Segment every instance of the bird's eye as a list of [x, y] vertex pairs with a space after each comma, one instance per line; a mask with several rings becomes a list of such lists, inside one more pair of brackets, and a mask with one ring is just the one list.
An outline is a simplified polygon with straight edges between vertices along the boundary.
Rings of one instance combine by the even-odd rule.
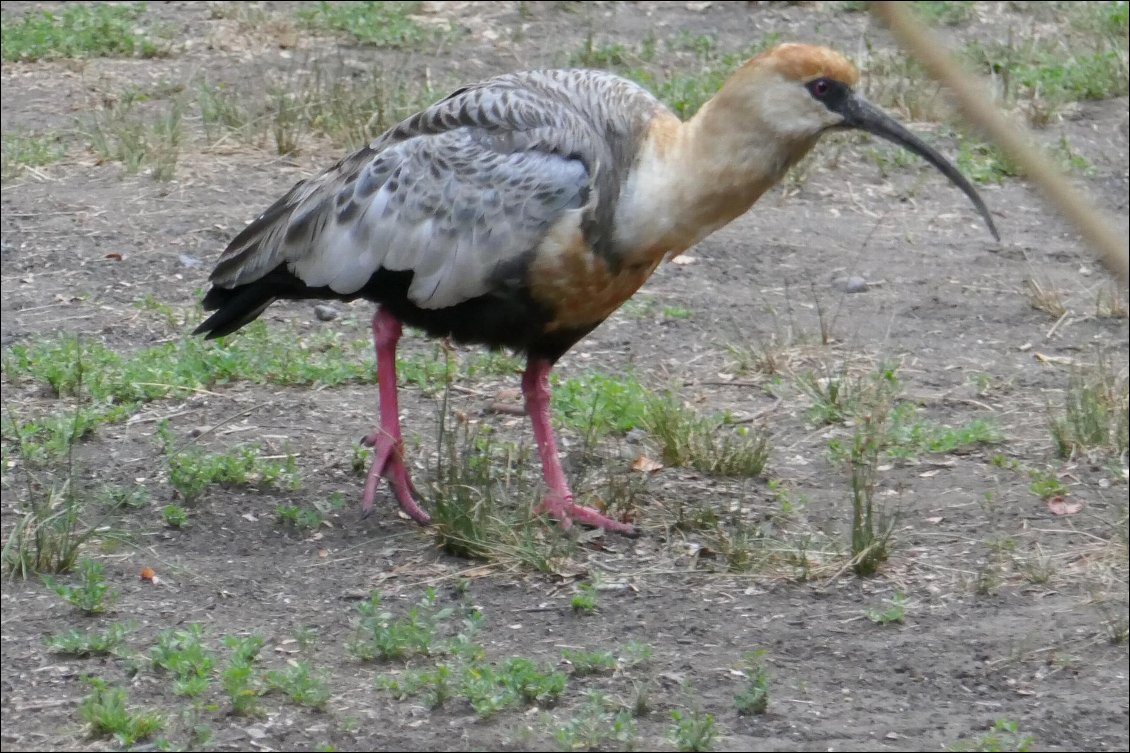
[[831, 88], [830, 82], [827, 79], [821, 78], [810, 82], [808, 86], [809, 90], [814, 97], [821, 99], [827, 95]]

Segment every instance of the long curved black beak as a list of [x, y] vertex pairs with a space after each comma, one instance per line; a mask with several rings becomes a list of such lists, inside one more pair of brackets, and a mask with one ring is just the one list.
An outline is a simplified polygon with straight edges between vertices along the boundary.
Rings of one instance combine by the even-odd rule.
[[999, 241], [1000, 237], [988, 209], [975, 189], [955, 167], [937, 152], [893, 118], [865, 99], [852, 92], [842, 99], [836, 109], [845, 117], [841, 127], [861, 129], [893, 142], [922, 157], [938, 169], [968, 196], [987, 225], [994, 238]]

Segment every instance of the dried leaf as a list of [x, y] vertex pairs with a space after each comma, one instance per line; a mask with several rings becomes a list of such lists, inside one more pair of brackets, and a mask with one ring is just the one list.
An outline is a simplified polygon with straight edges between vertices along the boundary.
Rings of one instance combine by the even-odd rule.
[[1068, 502], [1061, 496], [1056, 496], [1049, 499], [1047, 503], [1047, 507], [1052, 514], [1057, 516], [1072, 515], [1078, 513], [1083, 507], [1082, 502]]
[[641, 454], [631, 463], [631, 470], [643, 473], [655, 473], [664, 468], [664, 465], [642, 454]]
[[1071, 365], [1075, 362], [1072, 358], [1064, 356], [1051, 356], [1038, 352], [1033, 354], [1040, 363], [1059, 365]]

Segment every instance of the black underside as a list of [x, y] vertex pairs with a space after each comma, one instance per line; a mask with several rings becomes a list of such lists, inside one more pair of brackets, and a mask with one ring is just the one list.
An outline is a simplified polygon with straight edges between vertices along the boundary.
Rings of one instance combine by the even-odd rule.
[[209, 339], [230, 334], [257, 318], [275, 299], [297, 300], [312, 299], [351, 301], [361, 298], [380, 305], [404, 324], [421, 329], [434, 337], [449, 337], [458, 343], [481, 344], [494, 348], [507, 348], [554, 362], [596, 326], [548, 333], [544, 330], [551, 319], [548, 311], [521, 292], [483, 295], [444, 309], [421, 309], [410, 302], [407, 293], [413, 275], [411, 271], [378, 270], [364, 287], [351, 294], [338, 294], [327, 287], [310, 288], [283, 267], [279, 267], [253, 283], [230, 289], [213, 286], [203, 299], [203, 309], [216, 312], [195, 329], [194, 334], [203, 334]]

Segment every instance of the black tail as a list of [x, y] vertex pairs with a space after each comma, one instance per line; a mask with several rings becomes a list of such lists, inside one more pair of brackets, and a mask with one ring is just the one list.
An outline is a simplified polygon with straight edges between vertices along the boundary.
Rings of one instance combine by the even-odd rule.
[[207, 340], [227, 335], [241, 328], [255, 319], [275, 300], [276, 296], [269, 285], [264, 285], [263, 279], [249, 284], [232, 289], [213, 286], [207, 293], [202, 303], [205, 311], [216, 311], [193, 331], [194, 336], [204, 334]]
[[258, 318], [268, 306], [276, 300], [283, 299], [293, 300], [328, 299], [350, 301], [360, 297], [361, 291], [354, 294], [340, 294], [325, 286], [316, 288], [310, 287], [288, 271], [284, 264], [255, 281], [229, 289], [214, 285], [207, 292], [202, 302], [203, 310], [215, 312], [193, 331], [193, 335], [205, 335], [206, 339], [221, 337], [232, 333]]

